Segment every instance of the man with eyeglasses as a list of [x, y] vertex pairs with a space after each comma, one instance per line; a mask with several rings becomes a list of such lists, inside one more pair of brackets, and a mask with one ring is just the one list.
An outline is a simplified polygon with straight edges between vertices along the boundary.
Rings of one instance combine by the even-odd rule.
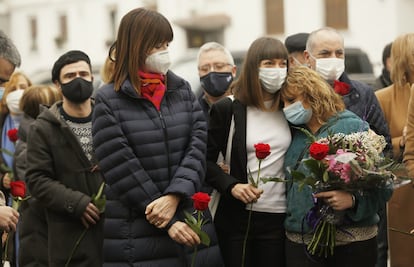
[[[4, 91], [4, 84], [9, 81], [10, 77], [14, 71], [16, 67], [19, 67], [21, 63], [21, 58], [19, 53], [17, 49], [12, 41], [4, 32], [0, 30], [0, 99], [2, 98]], [[5, 198], [4, 194], [0, 190], [0, 230], [8, 232], [16, 230], [16, 226], [19, 218], [19, 213], [12, 208], [5, 205]], [[2, 181], [3, 177], [0, 177], [0, 181]], [[2, 251], [1, 249], [0, 254], [1, 258]]]
[[4, 92], [4, 84], [9, 81], [10, 77], [13, 73], [16, 67], [20, 67], [21, 63], [21, 58], [19, 53], [17, 49], [12, 41], [4, 32], [0, 30], [0, 100]]
[[208, 42], [201, 46], [198, 53], [198, 71], [202, 88], [203, 88], [203, 94], [199, 100], [201, 106], [207, 119], [211, 105], [226, 96], [230, 95], [230, 85], [236, 75], [236, 66], [232, 55], [225, 47], [218, 43], [214, 42]]

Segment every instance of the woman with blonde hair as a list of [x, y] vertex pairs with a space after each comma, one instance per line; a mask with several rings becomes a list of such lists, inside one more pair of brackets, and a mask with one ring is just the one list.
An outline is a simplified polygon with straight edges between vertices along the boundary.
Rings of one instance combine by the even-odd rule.
[[[13, 153], [14, 153], [15, 147], [14, 143], [10, 141], [7, 135], [8, 131], [15, 128], [19, 128], [20, 122], [23, 114], [19, 107], [19, 102], [24, 90], [32, 84], [28, 77], [21, 72], [14, 72], [5, 86], [5, 90], [0, 103], [0, 116], [1, 148], [6, 149]], [[7, 197], [11, 179], [9, 172], [4, 170], [0, 170], [0, 188], [5, 194]], [[13, 162], [13, 157], [2, 151], [0, 159], [0, 164], [3, 164], [9, 168], [12, 168]]]
[[[388, 200], [392, 193], [391, 189], [376, 189], [369, 193], [352, 193], [341, 190], [335, 190], [320, 192], [315, 194], [310, 187], [304, 187], [300, 189], [297, 181], [293, 181], [289, 169], [300, 171], [306, 175], [310, 172], [305, 166], [302, 160], [309, 157], [309, 140], [305, 133], [297, 127], [302, 127], [309, 131], [318, 139], [337, 133], [348, 134], [368, 130], [369, 126], [355, 114], [347, 110], [340, 96], [333, 91], [327, 82], [314, 71], [306, 67], [300, 66], [289, 71], [286, 81], [281, 90], [281, 98], [284, 104], [283, 110], [287, 120], [296, 127], [292, 128], [292, 142], [285, 156], [285, 162], [286, 176], [288, 180], [287, 193], [287, 216], [285, 221], [286, 235], [286, 258], [288, 267], [303, 266], [337, 267], [342, 266], [375, 266], [377, 251], [376, 241], [378, 216], [377, 211], [380, 206]], [[306, 252], [306, 246], [311, 240], [313, 233], [312, 228], [308, 226], [305, 220], [308, 213], [314, 206], [314, 197], [321, 199], [335, 211], [343, 211], [349, 224], [343, 225], [336, 233], [336, 242], [333, 255], [325, 257], [313, 256]]]
[[[414, 129], [412, 117], [413, 94], [411, 89], [414, 83], [414, 33], [408, 33], [399, 36], [392, 42], [391, 53], [391, 75], [392, 85], [376, 92], [376, 94], [389, 126], [392, 140], [394, 158], [405, 163], [409, 176], [414, 177]], [[414, 212], [406, 212], [414, 210], [414, 192], [413, 183], [397, 188], [394, 192], [393, 196], [388, 203], [388, 229], [392, 228], [408, 232], [414, 227]], [[412, 266], [414, 259], [414, 255], [411, 248], [414, 246], [414, 238], [395, 231], [389, 230], [388, 237], [390, 252], [390, 258], [391, 266]]]

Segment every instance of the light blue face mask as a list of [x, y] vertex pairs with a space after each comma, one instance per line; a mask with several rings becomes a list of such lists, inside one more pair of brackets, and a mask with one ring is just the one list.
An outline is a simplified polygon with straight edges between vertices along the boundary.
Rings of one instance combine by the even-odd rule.
[[4, 87], [0, 87], [0, 99], [2, 99], [5, 89]]
[[283, 109], [284, 114], [287, 120], [291, 123], [295, 125], [302, 125], [308, 123], [312, 116], [312, 109], [305, 109], [303, 106], [301, 101], [296, 101], [296, 102]]

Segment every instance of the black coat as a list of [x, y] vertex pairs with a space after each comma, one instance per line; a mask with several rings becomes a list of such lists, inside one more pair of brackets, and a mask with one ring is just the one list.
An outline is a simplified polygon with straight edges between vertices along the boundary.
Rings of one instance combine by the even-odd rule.
[[[104, 251], [104, 266], [177, 266], [189, 266], [193, 249], [180, 245], [172, 240], [165, 230], [157, 229], [145, 219], [145, 208], [149, 203], [163, 195], [176, 193], [182, 197], [172, 222], [183, 219], [183, 211], [193, 212], [191, 196], [200, 189], [205, 175], [205, 157], [207, 132], [205, 118], [198, 102], [191, 90], [188, 83], [171, 72], [167, 73], [167, 87], [159, 112], [149, 100], [139, 96], [133, 88], [129, 80], [124, 82], [119, 92], [115, 92], [112, 84], [106, 85], [99, 90], [96, 97], [96, 104], [93, 117], [93, 137], [99, 164], [108, 187], [107, 194], [108, 203], [106, 213]], [[214, 229], [209, 212], [205, 211], [206, 219], [211, 221], [203, 227], [213, 241], [209, 248], [199, 245], [196, 266], [221, 266], [221, 260]]]
[[[95, 170], [96, 163], [87, 158], [77, 138], [67, 124], [61, 117], [59, 109], [62, 103], [55, 103], [50, 109], [45, 109], [31, 125], [27, 142], [27, 168], [26, 177], [29, 190], [33, 198], [41, 206], [45, 208], [46, 214], [46, 225], [39, 223], [40, 232], [44, 232], [44, 226], [47, 230], [49, 266], [64, 266], [75, 244], [85, 229], [80, 219], [87, 206], [91, 201], [93, 195], [97, 193], [99, 188], [103, 181], [101, 174]], [[102, 265], [103, 218], [101, 218], [96, 225], [90, 227], [87, 231], [73, 257], [70, 266], [82, 266], [89, 267]], [[39, 244], [32, 244], [32, 248], [36, 249]], [[28, 210], [33, 205], [29, 203]]]

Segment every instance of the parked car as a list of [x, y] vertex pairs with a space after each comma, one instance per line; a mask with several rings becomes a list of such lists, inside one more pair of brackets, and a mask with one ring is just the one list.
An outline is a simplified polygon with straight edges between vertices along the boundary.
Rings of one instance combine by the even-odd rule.
[[351, 47], [345, 47], [345, 70], [352, 80], [355, 80], [363, 82], [371, 86], [375, 85], [375, 80], [376, 78], [374, 74], [373, 67], [370, 61], [368, 55], [364, 51], [359, 48]]
[[[375, 78], [372, 65], [367, 54], [359, 48], [351, 47], [345, 47], [345, 70], [351, 79], [363, 82], [372, 86], [375, 82]], [[197, 67], [197, 50], [190, 50], [185, 57], [174, 63], [171, 68], [175, 73], [187, 80], [190, 84], [195, 94], [199, 96], [202, 92], [199, 79]], [[241, 72], [242, 64], [246, 51], [231, 51], [237, 68], [237, 73]]]

